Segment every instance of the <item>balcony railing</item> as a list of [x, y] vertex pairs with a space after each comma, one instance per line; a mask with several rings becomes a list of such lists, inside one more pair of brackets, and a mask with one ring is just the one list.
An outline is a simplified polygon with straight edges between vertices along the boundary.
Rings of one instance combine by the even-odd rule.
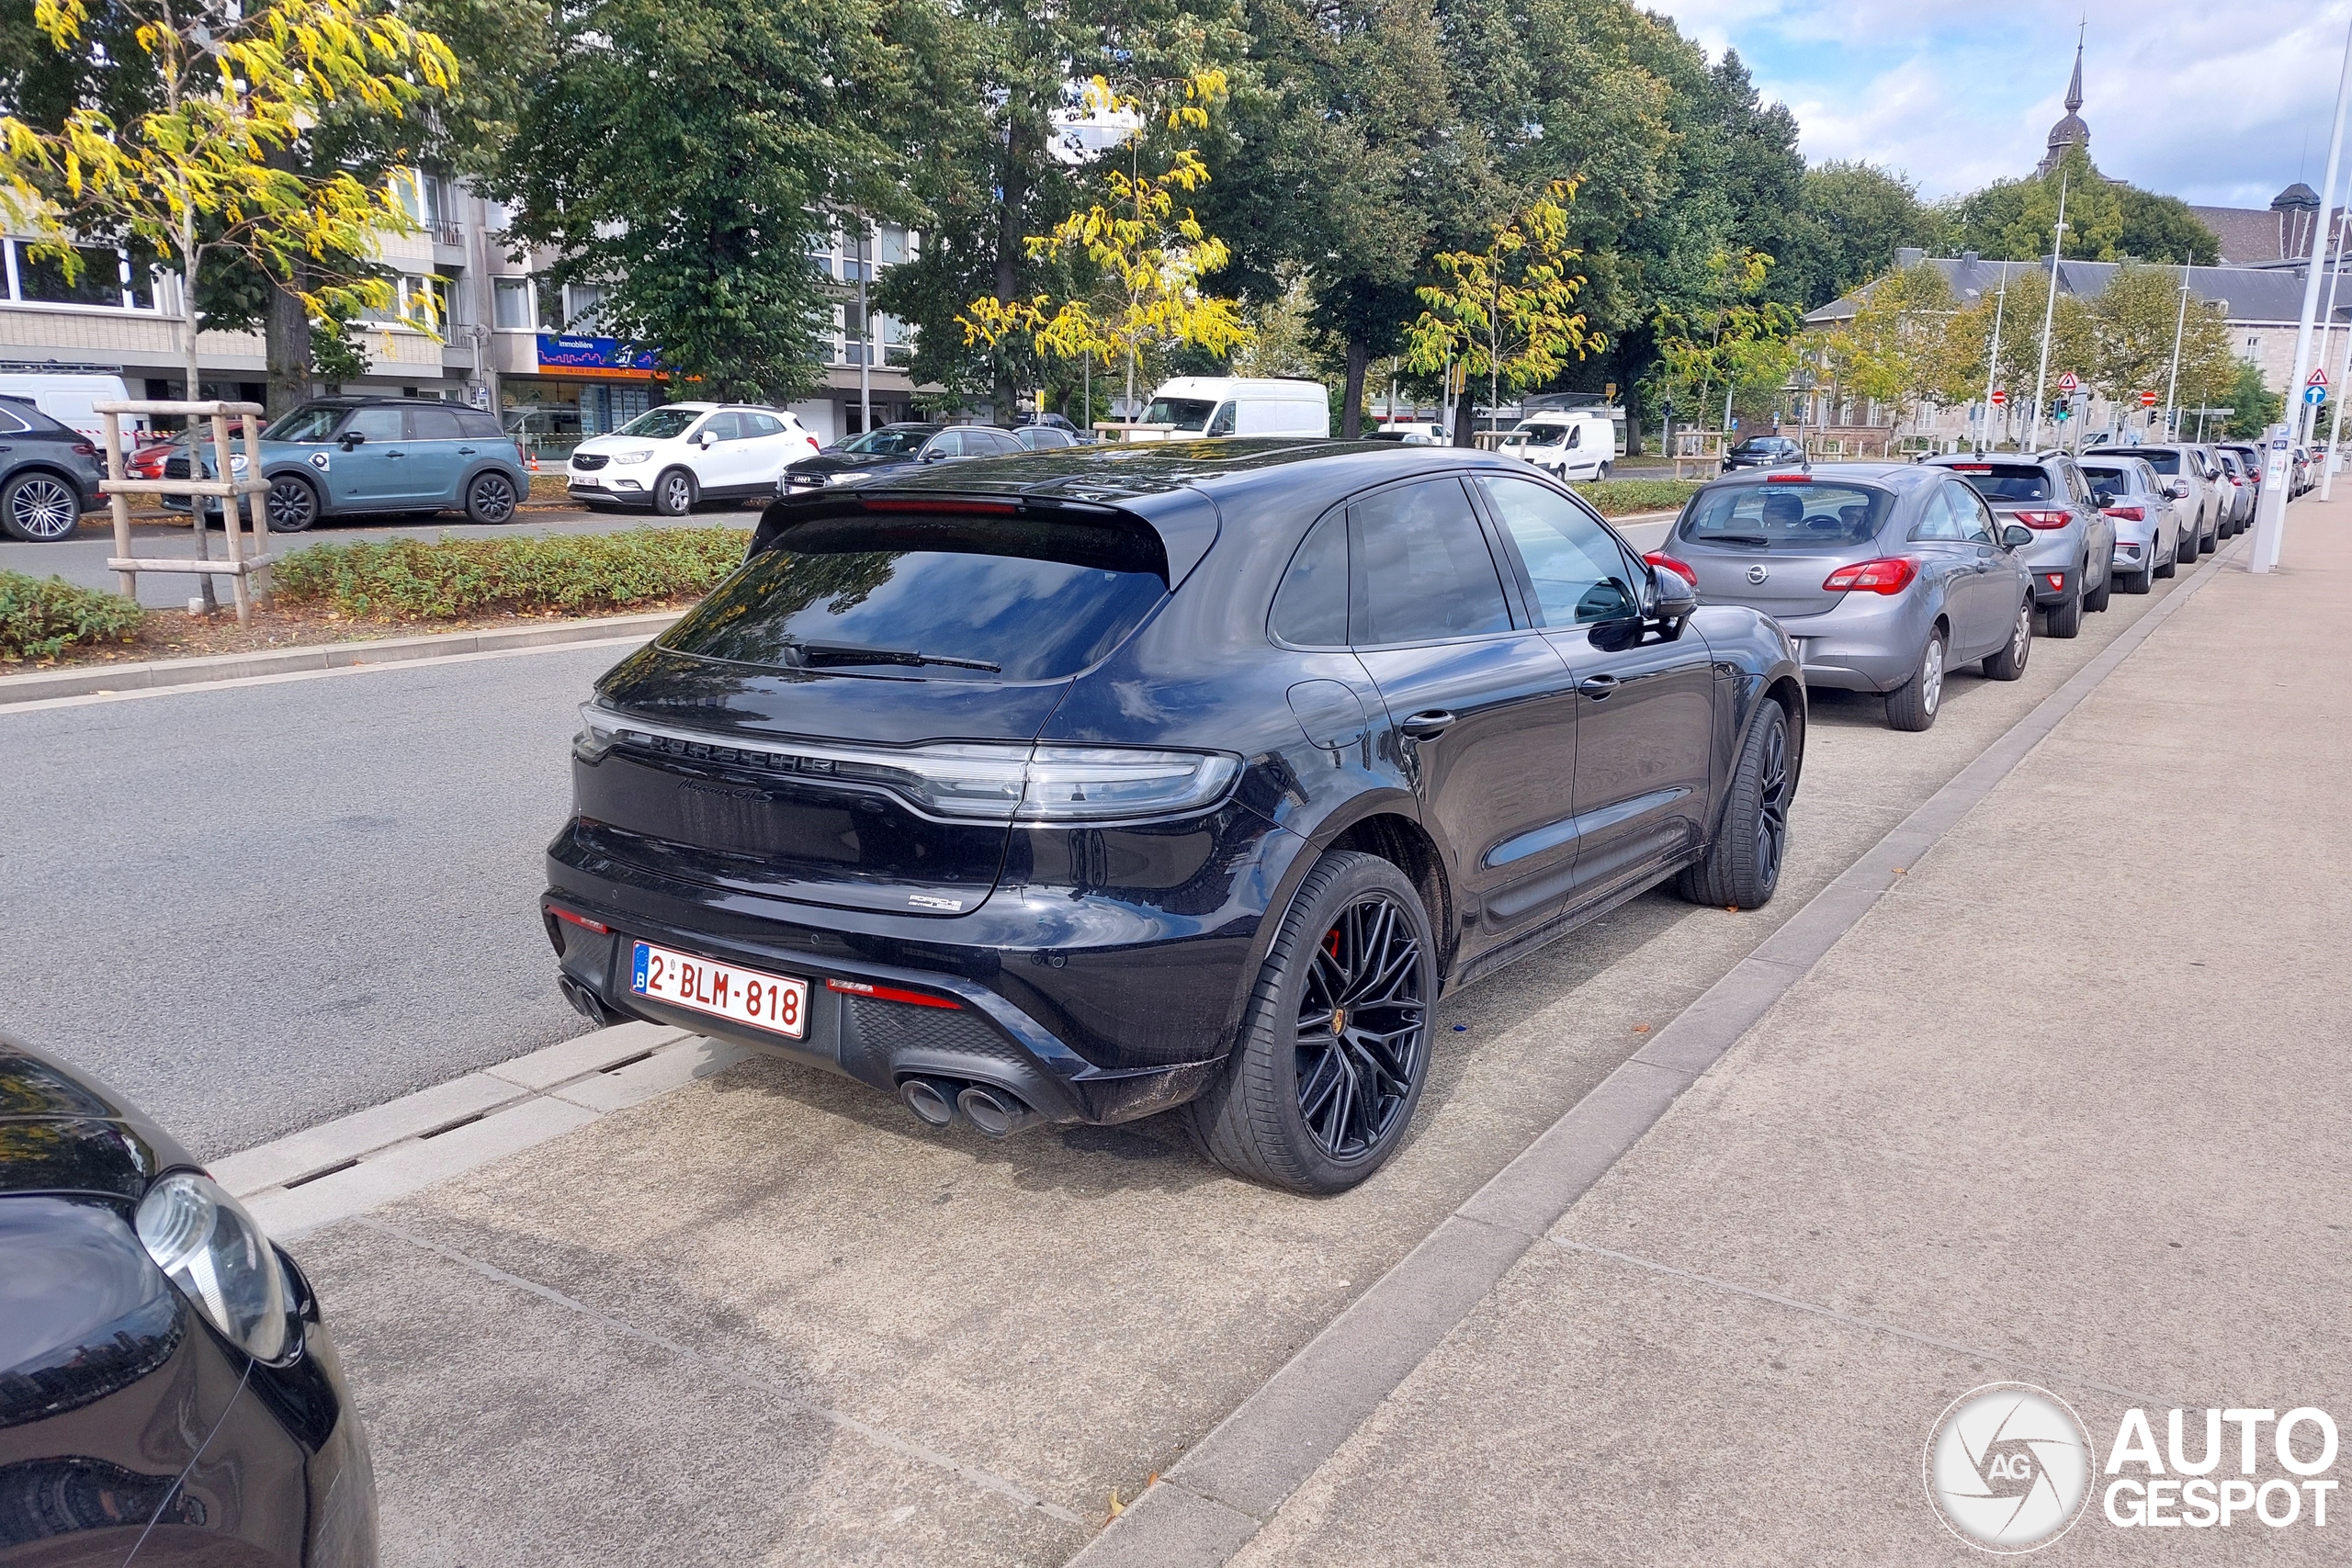
[[463, 228], [459, 223], [448, 220], [435, 220], [426, 225], [435, 245], [450, 248], [463, 248], [465, 242]]

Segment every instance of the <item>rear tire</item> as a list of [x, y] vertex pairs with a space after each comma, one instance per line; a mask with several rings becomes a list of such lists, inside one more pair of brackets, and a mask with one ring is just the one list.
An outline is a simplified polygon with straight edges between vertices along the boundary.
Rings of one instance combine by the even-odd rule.
[[2058, 639], [2072, 639], [2079, 635], [2084, 609], [2084, 598], [2079, 576], [2077, 576], [2072, 592], [2065, 602], [2046, 607], [2046, 635]]
[[2147, 594], [2151, 590], [2154, 567], [2150, 566], [2136, 573], [2127, 574], [2121, 581], [2122, 591], [2128, 594], [2136, 595]]
[[1759, 908], [1770, 901], [1786, 858], [1789, 811], [1802, 758], [1792, 755], [1789, 718], [1778, 702], [1767, 699], [1752, 723], [1733, 776], [1720, 829], [1704, 859], [1679, 873], [1676, 891], [1692, 904], [1747, 909]]
[[[2086, 592], [2084, 597], [2084, 608], [2086, 612], [2101, 613], [2107, 610], [2110, 602], [2113, 585], [2113, 571], [2110, 566], [2098, 591], [2094, 593]], [[2083, 570], [2084, 580], [2087, 581], [2087, 565]]]
[[492, 469], [477, 475], [466, 487], [465, 512], [469, 521], [478, 525], [501, 525], [514, 522], [516, 513], [518, 496], [511, 477], [502, 471]]
[[2026, 670], [2030, 654], [2034, 613], [2030, 598], [2021, 604], [2009, 641], [1996, 653], [1987, 656], [1982, 660], [1981, 668], [1985, 678], [2006, 682], [2020, 679]]
[[80, 499], [72, 485], [52, 474], [36, 471], [19, 475], [0, 491], [0, 532], [18, 542], [45, 543], [73, 538], [81, 514]]
[[1189, 1134], [1207, 1156], [1240, 1177], [1305, 1194], [1329, 1196], [1368, 1179], [1400, 1146], [1427, 1078], [1431, 1037], [1430, 1014], [1437, 990], [1436, 945], [1419, 891], [1394, 863], [1366, 853], [1340, 851], [1323, 855], [1295, 893], [1261, 970], [1235, 1049], [1216, 1083], [1182, 1111]]
[[2164, 552], [2151, 563], [2150, 572], [2153, 577], [2158, 579], [2169, 579], [2174, 577], [2177, 570], [2178, 550], [2177, 546], [2173, 551]]
[[2195, 562], [2199, 553], [2197, 536], [2193, 533], [2183, 536], [2176, 549], [2175, 565], [2189, 565]]
[[2219, 546], [2219, 535], [2218, 527], [2214, 534], [2205, 536], [2200, 538], [2198, 551], [2199, 555], [2209, 556], [2217, 552]]
[[693, 475], [684, 468], [672, 468], [663, 472], [656, 480], [653, 491], [653, 509], [660, 515], [673, 517], [684, 516], [692, 512], [698, 497], [698, 488]]
[[1940, 627], [1933, 628], [1912, 678], [1885, 697], [1889, 727], [1900, 731], [1921, 732], [1932, 727], [1939, 710], [1945, 676], [1946, 633]]

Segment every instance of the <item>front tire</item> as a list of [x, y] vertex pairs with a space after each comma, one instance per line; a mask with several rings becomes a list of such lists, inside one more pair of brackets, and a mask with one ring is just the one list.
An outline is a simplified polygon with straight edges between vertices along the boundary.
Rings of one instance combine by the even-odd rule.
[[1186, 1128], [1203, 1153], [1238, 1176], [1310, 1196], [1338, 1194], [1368, 1179], [1400, 1145], [1427, 1078], [1431, 1040], [1430, 1013], [1437, 988], [1436, 945], [1419, 892], [1394, 863], [1372, 855], [1343, 851], [1325, 854], [1302, 883], [1266, 956], [1234, 1051], [1218, 1082], [1183, 1110]]
[[1885, 697], [1889, 727], [1900, 731], [1920, 732], [1932, 727], [1939, 710], [1945, 674], [1946, 634], [1939, 626], [1932, 630], [1911, 679]]
[[496, 525], [512, 522], [515, 516], [518, 496], [512, 479], [505, 473], [493, 469], [478, 475], [468, 484], [464, 510], [469, 521], [478, 525]]
[[1773, 897], [1787, 849], [1789, 811], [1796, 781], [1799, 759], [1792, 755], [1790, 721], [1780, 703], [1767, 699], [1752, 723], [1733, 777], [1720, 829], [1705, 857], [1679, 874], [1677, 893], [1693, 904], [1742, 908], [1760, 908]]
[[81, 512], [80, 500], [71, 484], [50, 473], [33, 472], [20, 475], [0, 491], [0, 532], [19, 542], [46, 543], [71, 538], [78, 525]]
[[2030, 657], [2033, 626], [2033, 608], [2030, 598], [2021, 604], [2012, 629], [2011, 638], [2001, 650], [1984, 659], [1981, 667], [1985, 678], [2001, 681], [2014, 681], [2021, 678], [2026, 670]]
[[691, 513], [697, 498], [697, 486], [692, 475], [684, 468], [673, 468], [663, 472], [656, 480], [653, 494], [653, 506], [656, 513], [663, 516], [679, 517]]
[[270, 532], [278, 534], [303, 533], [313, 526], [319, 516], [320, 505], [318, 494], [309, 482], [289, 473], [274, 479], [264, 497], [264, 513]]

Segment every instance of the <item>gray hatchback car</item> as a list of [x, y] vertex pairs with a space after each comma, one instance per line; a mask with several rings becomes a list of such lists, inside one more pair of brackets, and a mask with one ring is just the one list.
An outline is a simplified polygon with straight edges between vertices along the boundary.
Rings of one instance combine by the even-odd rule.
[[1690, 577], [1704, 601], [1744, 604], [1770, 615], [1796, 643], [1806, 681], [1812, 686], [1885, 694], [1890, 726], [1924, 731], [1935, 721], [1949, 669], [1973, 660], [1993, 679], [2015, 680], [2024, 672], [2033, 633], [2033, 586], [2018, 553], [2033, 536], [2022, 524], [2004, 530], [1979, 493], [1947, 470], [1928, 465], [1858, 464], [1818, 465], [1808, 474], [1734, 474], [1713, 481], [1690, 498], [1656, 561]]
[[2017, 556], [2032, 578], [2035, 601], [2043, 609], [2047, 634], [2062, 640], [2078, 636], [2083, 613], [2106, 611], [2112, 594], [2115, 529], [2098, 504], [2094, 490], [2071, 455], [2054, 450], [2033, 454], [1948, 455], [1925, 460], [1961, 476], [1985, 499], [2002, 525], [2020, 525], [2029, 530], [2030, 542], [2019, 547]]

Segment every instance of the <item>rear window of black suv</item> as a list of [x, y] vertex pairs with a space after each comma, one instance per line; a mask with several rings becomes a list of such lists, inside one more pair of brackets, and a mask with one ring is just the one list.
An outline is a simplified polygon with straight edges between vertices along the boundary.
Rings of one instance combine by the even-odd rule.
[[1072, 676], [1103, 658], [1155, 608], [1169, 590], [1165, 548], [1149, 525], [1130, 518], [1062, 519], [924, 512], [820, 517], [793, 523], [662, 638], [659, 646], [691, 656], [775, 670], [817, 669], [865, 675], [978, 681], [1039, 681]]

